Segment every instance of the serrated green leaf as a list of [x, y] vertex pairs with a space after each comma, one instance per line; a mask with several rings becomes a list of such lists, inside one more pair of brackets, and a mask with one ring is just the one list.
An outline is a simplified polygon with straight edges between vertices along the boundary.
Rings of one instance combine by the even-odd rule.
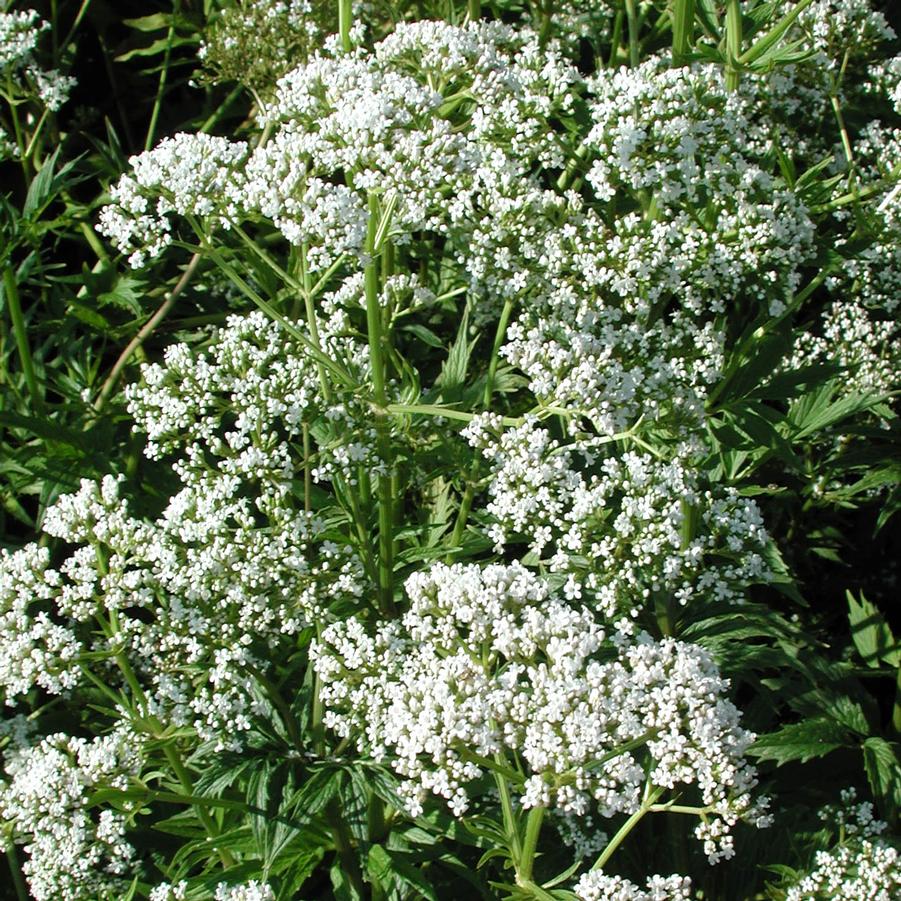
[[895, 638], [890, 627], [877, 607], [866, 599], [862, 592], [858, 602], [849, 590], [846, 594], [849, 610], [848, 615], [851, 628], [852, 638], [859, 654], [867, 666], [877, 668], [883, 663], [895, 667], [901, 666], [901, 646]]
[[870, 786], [875, 796], [897, 809], [901, 806], [901, 764], [898, 757], [899, 746], [880, 737], [874, 736], [867, 739], [862, 746], [864, 765]]
[[792, 761], [805, 762], [813, 758], [822, 757], [839, 748], [847, 746], [847, 730], [828, 716], [819, 716], [788, 725], [777, 731], [758, 737], [749, 750], [750, 754], [764, 760], [774, 760], [779, 766]]

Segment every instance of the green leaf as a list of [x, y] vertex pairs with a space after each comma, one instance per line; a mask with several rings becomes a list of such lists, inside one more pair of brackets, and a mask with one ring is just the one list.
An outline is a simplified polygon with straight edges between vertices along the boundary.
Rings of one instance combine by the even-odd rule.
[[748, 752], [762, 760], [774, 760], [779, 766], [792, 761], [805, 762], [814, 758], [822, 757], [839, 748], [847, 746], [847, 730], [828, 716], [819, 716], [788, 725], [777, 731], [758, 737]]
[[150, 32], [163, 29], [168, 28], [172, 19], [170, 15], [163, 13], [158, 13], [150, 15], [123, 20], [124, 25], [142, 32]]
[[44, 163], [40, 170], [31, 182], [29, 186], [22, 212], [24, 218], [29, 219], [47, 202], [51, 195], [54, 178], [55, 166], [61, 147], [57, 147]]
[[402, 330], [413, 334], [426, 344], [435, 348], [443, 349], [444, 345], [440, 338], [436, 334], [426, 327], [420, 324], [410, 324], [403, 327]]
[[340, 861], [336, 861], [331, 868], [330, 873], [330, 877], [336, 901], [363, 901], [362, 896], [357, 892], [348, 876], [344, 872], [341, 866]]
[[835, 397], [840, 387], [839, 381], [833, 381], [815, 391], [805, 395], [792, 404], [789, 410], [788, 418], [793, 430], [789, 437], [795, 441], [807, 438], [855, 414], [872, 407], [878, 400], [877, 396], [853, 392], [845, 396]]
[[367, 871], [372, 881], [380, 886], [394, 897], [410, 897], [411, 888], [414, 897], [427, 899], [427, 901], [438, 901], [434, 889], [417, 866], [410, 862], [410, 858], [399, 851], [387, 849], [377, 843], [369, 848], [367, 860]]
[[471, 353], [475, 343], [468, 340], [469, 317], [469, 310], [468, 305], [464, 310], [456, 338], [449, 351], [441, 371], [435, 383], [444, 389], [444, 393], [462, 387], [465, 381]]
[[901, 765], [898, 758], [898, 745], [887, 741], [881, 737], [875, 736], [866, 740], [862, 746], [864, 765], [873, 794], [895, 809], [901, 806]]
[[890, 627], [881, 613], [862, 593], [858, 602], [848, 590], [846, 594], [849, 611], [848, 615], [854, 644], [866, 665], [877, 669], [882, 663], [895, 667], [901, 666], [901, 646], [895, 638]]

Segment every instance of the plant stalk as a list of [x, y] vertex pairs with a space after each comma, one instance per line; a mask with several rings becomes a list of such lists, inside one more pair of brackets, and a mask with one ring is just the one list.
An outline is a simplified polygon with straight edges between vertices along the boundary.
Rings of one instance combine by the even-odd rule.
[[350, 31], [352, 23], [352, 4], [351, 0], [339, 0], [338, 5], [339, 35], [340, 34], [342, 49], [348, 53], [352, 51], [353, 47], [350, 35]]
[[742, 36], [742, 22], [740, 0], [726, 0], [726, 47], [727, 51], [726, 82], [727, 91], [735, 91], [739, 88], [740, 74], [737, 68], [741, 56]]
[[94, 406], [95, 412], [101, 412], [106, 405], [124, 369], [132, 355], [141, 347], [146, 339], [151, 335], [172, 309], [177, 299], [187, 286], [196, 271], [200, 261], [200, 253], [195, 253], [178, 282], [163, 303], [132, 339], [119, 356], [102, 386]]
[[29, 895], [20, 866], [15, 847], [10, 838], [6, 853], [7, 860], [13, 884], [18, 901], [29, 901]]
[[693, 37], [693, 28], [695, 11], [694, 6], [694, 0], [674, 0], [672, 15], [672, 28], [673, 42], [672, 47], [673, 65], [678, 66], [683, 66], [687, 63], [688, 54], [691, 48]]
[[[163, 745], [163, 751], [179, 782], [188, 795], [194, 795], [193, 781], [184, 764], [178, 751], [171, 742]], [[219, 834], [219, 830], [214, 820], [204, 808], [198, 805], [193, 805], [198, 816], [205, 830], [212, 839], [216, 838]], [[235, 860], [227, 849], [218, 849], [218, 853], [223, 866], [227, 868], [235, 865]]]
[[4, 267], [3, 280], [4, 291], [9, 311], [18, 352], [26, 384], [35, 412], [43, 412], [44, 406], [36, 376], [25, 322], [22, 310], [15, 273], [11, 265]]
[[625, 0], [625, 5], [628, 28], [629, 54], [630, 66], [634, 68], [639, 64], [639, 47], [638, 34], [639, 28], [636, 4], [636, 0]]
[[[369, 218], [366, 245], [368, 261], [365, 267], [364, 278], [368, 337], [374, 401], [376, 405], [375, 422], [377, 445], [382, 466], [389, 466], [390, 444], [386, 386], [384, 337], [380, 304], [379, 268], [377, 256], [380, 221], [379, 198], [374, 194], [369, 195]], [[393, 571], [394, 543], [393, 534], [394, 510], [390, 471], [378, 474], [378, 490], [379, 547], [378, 564], [379, 606], [384, 614], [391, 615], [395, 613], [393, 597]]]
[[154, 142], [156, 129], [164, 95], [167, 81], [172, 48], [175, 35], [176, 20], [180, 12], [180, 0], [174, 0], [172, 15], [167, 35], [164, 56], [157, 91], [145, 141], [144, 151], [149, 151], [152, 147]]
[[522, 844], [522, 851], [517, 873], [517, 881], [522, 882], [531, 882], [533, 875], [533, 869], [538, 840], [546, 808], [536, 807], [530, 810], [527, 816], [525, 834]]
[[599, 870], [603, 868], [623, 841], [641, 820], [652, 808], [657, 799], [663, 794], [663, 789], [657, 788], [650, 790], [650, 784], [647, 785], [645, 793], [645, 797], [637, 811], [630, 816], [620, 828], [608, 844], [593, 865], [591, 870]]

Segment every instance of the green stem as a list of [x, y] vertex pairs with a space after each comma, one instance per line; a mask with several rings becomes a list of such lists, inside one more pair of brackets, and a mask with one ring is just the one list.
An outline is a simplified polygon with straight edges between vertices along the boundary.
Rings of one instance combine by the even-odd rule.
[[180, 0], [175, 0], [167, 36], [163, 62], [150, 121], [145, 141], [145, 151], [149, 151], [153, 145], [156, 129], [166, 85], [171, 54], [175, 33], [175, 23], [180, 11]]
[[727, 49], [726, 84], [727, 90], [733, 91], [737, 90], [740, 82], [740, 74], [737, 68], [741, 55], [742, 37], [742, 22], [740, 0], [726, 0], [726, 45]]
[[18, 901], [29, 901], [29, 894], [21, 870], [14, 844], [8, 839], [9, 843], [6, 851], [6, 855], [12, 879], [13, 884]]
[[756, 41], [746, 52], [738, 57], [739, 62], [745, 64], [753, 62], [759, 58], [778, 42], [800, 15], [815, 0], [802, 0], [790, 11], [772, 28], [762, 37]]
[[187, 286], [194, 274], [200, 262], [200, 254], [195, 254], [172, 291], [157, 310], [132, 339], [119, 356], [102, 386], [94, 407], [96, 412], [100, 413], [108, 401], [125, 367], [130, 359], [168, 314], [173, 307], [177, 299]]
[[473, 22], [478, 21], [481, 17], [481, 4], [480, 0], [468, 0], [467, 5], [467, 11], [469, 20]]
[[[172, 743], [166, 743], [163, 748], [165, 756], [182, 787], [188, 795], [194, 795], [193, 781], [184, 764], [178, 751]], [[219, 830], [214, 820], [204, 808], [198, 805], [193, 805], [198, 816], [205, 830], [212, 840], [219, 836]], [[218, 849], [218, 853], [223, 866], [227, 868], [235, 865], [235, 860], [227, 849]]]
[[637, 811], [630, 816], [620, 828], [608, 844], [593, 865], [591, 870], [599, 870], [603, 868], [620, 845], [640, 821], [651, 809], [656, 801], [663, 793], [663, 789], [657, 788], [650, 790], [650, 784], [647, 785], [645, 793], [645, 797]]
[[[510, 853], [514, 862], [517, 866], [522, 857], [522, 845], [520, 839], [517, 817], [513, 809], [512, 799], [506, 778], [498, 772], [493, 772], [500, 799], [504, 826]], [[509, 767], [501, 751], [495, 754], [495, 761], [502, 767]]]
[[244, 89], [242, 85], [237, 85], [217, 107], [198, 130], [205, 133], [210, 131], [220, 120], [231, 105], [240, 95]]
[[[391, 403], [384, 408], [386, 412], [394, 414], [415, 414], [439, 417], [465, 422], [470, 422], [479, 415], [438, 405], [424, 404], [399, 404]], [[499, 421], [502, 425], [513, 427], [522, 426], [524, 418], [501, 417]]]
[[[193, 251], [200, 250], [208, 255], [230, 281], [256, 305], [302, 345], [314, 360], [320, 363], [344, 385], [351, 388], [356, 387], [353, 378], [334, 361], [321, 352], [304, 333], [256, 292], [214, 248], [205, 243], [200, 247], [192, 246], [188, 247]], [[205, 242], [202, 232], [196, 223], [192, 223], [199, 236]]]
[[77, 29], [88, 10], [92, 0], [82, 0], [81, 5], [65, 38], [60, 44], [60, 48], [65, 49], [71, 41]]
[[629, 52], [630, 67], [635, 67], [639, 64], [638, 18], [635, 0], [625, 0], [626, 15], [628, 26]]
[[40, 393], [34, 367], [24, 318], [20, 301], [15, 273], [11, 265], [7, 265], [4, 269], [3, 278], [3, 286], [19, 356], [27, 388], [29, 392], [35, 412], [41, 413], [44, 408], [43, 399]]
[[618, 61], [624, 14], [620, 9], [616, 14], [612, 34], [610, 55], [605, 67], [611, 68], [616, 65]]
[[487, 374], [483, 400], [483, 404], [486, 409], [490, 408], [491, 401], [499, 358], [499, 352], [503, 342], [513, 307], [513, 302], [512, 298], [506, 298], [497, 327]]
[[39, 136], [50, 114], [50, 110], [45, 108], [40, 117], [37, 123], [27, 146], [24, 152], [24, 157], [29, 160], [33, 153]]
[[525, 836], [522, 843], [522, 851], [517, 873], [517, 880], [521, 882], [530, 882], [532, 878], [534, 861], [540, 831], [546, 808], [540, 807], [530, 809], [526, 823]]
[[673, 62], [675, 66], [682, 66], [686, 64], [693, 37], [693, 28], [695, 12], [694, 5], [694, 0], [675, 0], [672, 12]]
[[365, 887], [357, 858], [354, 853], [350, 835], [341, 815], [340, 809], [336, 801], [332, 800], [327, 806], [325, 812], [325, 818], [330, 828], [336, 851], [344, 872], [356, 892], [357, 897], [361, 899], [365, 897]]
[[338, 7], [339, 32], [341, 39], [342, 49], [346, 52], [351, 52], [353, 47], [350, 35], [350, 31], [352, 23], [352, 4], [351, 0], [339, 0]]
[[[368, 259], [364, 273], [367, 327], [374, 401], [377, 406], [375, 413], [375, 425], [378, 451], [382, 466], [389, 466], [390, 447], [385, 368], [385, 352], [380, 301], [379, 269], [377, 256], [381, 223], [378, 195], [369, 194], [369, 218], [366, 245]], [[380, 608], [384, 614], [394, 615], [393, 591], [393, 503], [390, 472], [378, 474], [379, 556], [378, 563]]]

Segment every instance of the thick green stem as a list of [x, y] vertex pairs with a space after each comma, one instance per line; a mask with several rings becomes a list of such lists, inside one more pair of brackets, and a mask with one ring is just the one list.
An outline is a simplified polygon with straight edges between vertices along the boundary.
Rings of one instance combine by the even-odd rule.
[[622, 10], [618, 10], [614, 22], [611, 41], [610, 55], [608, 60], [606, 66], [611, 68], [618, 64], [620, 46], [624, 14]]
[[18, 901], [29, 901], [29, 894], [20, 867], [14, 844], [10, 841], [6, 851], [6, 855], [13, 884]]
[[382, 466], [389, 470], [378, 475], [379, 556], [378, 563], [380, 609], [385, 614], [394, 615], [393, 589], [393, 562], [394, 552], [393, 525], [394, 521], [390, 466], [390, 437], [387, 407], [385, 364], [385, 338], [383, 331], [380, 301], [379, 268], [377, 256], [381, 222], [380, 207], [377, 195], [369, 194], [369, 217], [366, 247], [368, 258], [364, 274], [364, 281], [373, 396], [376, 405], [375, 418], [376, 440]]
[[468, 0], [467, 5], [467, 10], [469, 21], [478, 21], [481, 17], [481, 4], [480, 0]]
[[[194, 795], [193, 781], [184, 764], [178, 751], [172, 743], [166, 743], [163, 748], [164, 753], [175, 775], [185, 792], [190, 796]], [[215, 839], [219, 834], [218, 826], [208, 812], [202, 806], [194, 805], [197, 815], [210, 838]], [[228, 849], [219, 849], [218, 853], [223, 866], [230, 867], [236, 863]]]
[[740, 0], [726, 0], [726, 44], [728, 60], [726, 70], [726, 86], [728, 90], [733, 91], [737, 90], [740, 82], [740, 74], [737, 68], [741, 56], [742, 38], [742, 22]]
[[635, 0], [625, 0], [626, 16], [628, 25], [629, 57], [631, 67], [636, 67], [639, 62], [639, 44], [638, 37], [639, 25], [636, 4]]
[[682, 66], [686, 64], [688, 55], [692, 45], [694, 17], [695, 13], [694, 0], [674, 0], [673, 11], [672, 9], [673, 63], [677, 66]]
[[544, 807], [535, 807], [530, 810], [526, 823], [525, 835], [522, 844], [522, 850], [517, 872], [517, 880], [521, 882], [532, 882], [533, 869], [538, 840], [545, 811]]
[[7, 265], [4, 270], [3, 279], [4, 293], [9, 311], [18, 352], [26, 384], [35, 412], [42, 412], [44, 407], [35, 372], [24, 318], [20, 301], [15, 273], [11, 265]]
[[[505, 831], [508, 843], [508, 849], [514, 862], [518, 864], [522, 857], [522, 847], [518, 824], [518, 820], [514, 811], [509, 786], [506, 779], [501, 773], [495, 772], [494, 776], [499, 795]], [[509, 766], [502, 753], [498, 752], [495, 756], [495, 761], [502, 767]]]
[[350, 52], [353, 48], [350, 33], [352, 22], [352, 4], [351, 0], [339, 0], [338, 5], [339, 35], [340, 34], [342, 49], [346, 52]]
[[330, 828], [336, 852], [344, 872], [360, 899], [365, 897], [365, 888], [357, 857], [354, 852], [349, 831], [341, 816], [341, 812], [337, 802], [333, 800], [327, 806], [325, 812], [325, 818]]

